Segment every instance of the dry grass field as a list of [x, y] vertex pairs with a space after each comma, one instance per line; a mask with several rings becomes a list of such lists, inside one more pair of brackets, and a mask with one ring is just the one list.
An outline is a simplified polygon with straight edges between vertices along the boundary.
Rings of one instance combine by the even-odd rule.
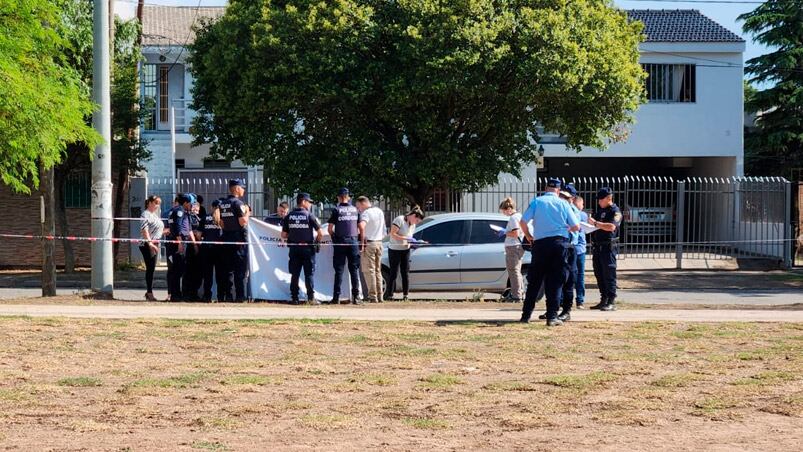
[[803, 324], [577, 323], [548, 331], [542, 324], [520, 324], [304, 321], [67, 320], [69, 319], [0, 318], [0, 448], [12, 450], [364, 450], [455, 450], [478, 449], [513, 450], [799, 450], [803, 441]]

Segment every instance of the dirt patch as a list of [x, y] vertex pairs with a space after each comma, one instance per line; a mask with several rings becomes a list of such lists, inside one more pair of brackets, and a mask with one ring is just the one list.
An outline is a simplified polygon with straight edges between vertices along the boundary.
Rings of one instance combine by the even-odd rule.
[[23, 450], [228, 450], [285, 449], [348, 450], [374, 448], [397, 450], [527, 449], [674, 450], [796, 450], [803, 439], [803, 324], [585, 323], [551, 331], [540, 325], [457, 323], [302, 321], [218, 321], [138, 320], [130, 321], [2, 318], [3, 346], [0, 350], [0, 445]]

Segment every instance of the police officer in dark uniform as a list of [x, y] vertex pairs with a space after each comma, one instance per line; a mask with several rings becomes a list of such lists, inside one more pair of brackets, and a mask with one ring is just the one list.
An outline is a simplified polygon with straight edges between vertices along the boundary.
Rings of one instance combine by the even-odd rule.
[[[558, 316], [558, 319], [564, 322], [571, 320], [571, 312], [574, 300], [574, 291], [577, 278], [577, 257], [576, 248], [579, 242], [582, 231], [570, 232], [570, 246], [567, 251], [567, 257], [568, 269], [566, 281], [563, 286], [562, 291], [561, 312]], [[581, 216], [581, 212], [573, 203], [574, 198], [578, 195], [574, 185], [570, 183], [565, 185], [560, 194], [561, 198], [568, 202], [573, 212], [579, 220]]]
[[212, 302], [212, 294], [213, 280], [217, 285], [217, 302], [225, 302], [224, 294], [228, 291], [227, 283], [228, 283], [227, 277], [221, 265], [222, 247], [218, 244], [211, 244], [207, 242], [222, 242], [222, 231], [215, 218], [215, 211], [219, 211], [219, 200], [214, 200], [211, 205], [211, 208], [201, 220], [202, 234], [202, 242], [200, 248], [203, 278], [203, 300], [206, 302]]
[[[362, 304], [359, 299], [360, 279], [360, 245], [364, 232], [365, 224], [361, 222], [361, 214], [357, 208], [350, 203], [350, 191], [346, 188], [341, 188], [338, 193], [339, 204], [334, 208], [328, 223], [328, 232], [334, 245], [333, 254], [334, 280], [332, 304], [338, 304], [340, 296], [344, 267], [347, 261], [350, 276], [352, 304]], [[348, 304], [348, 300], [344, 300], [343, 304]]]
[[[199, 291], [202, 283], [203, 271], [199, 245], [187, 246], [186, 255], [186, 263], [185, 272], [182, 284], [183, 299], [186, 301], [196, 301], [199, 297]], [[191, 227], [192, 234], [196, 243], [200, 242], [202, 238], [202, 229], [200, 213], [201, 204], [197, 201], [198, 197], [193, 192], [187, 195], [194, 197], [196, 201], [192, 205], [191, 209], [187, 214]]]
[[616, 261], [618, 252], [618, 235], [622, 219], [621, 211], [613, 202], [613, 192], [609, 187], [601, 188], [597, 195], [598, 204], [588, 222], [599, 229], [591, 233], [591, 237], [593, 253], [593, 268], [600, 293], [600, 303], [590, 308], [605, 311], [615, 311], [615, 306], [617, 278], [616, 271], [617, 265]]
[[281, 227], [283, 218], [288, 214], [289, 210], [289, 205], [286, 201], [282, 201], [277, 207], [277, 211], [275, 213], [271, 214], [264, 218], [264, 222], [273, 225]]
[[[544, 316], [547, 326], [557, 326], [563, 323], [557, 316], [561, 301], [563, 284], [566, 280], [568, 270], [567, 255], [570, 244], [570, 233], [580, 230], [579, 220], [571, 209], [568, 203], [558, 197], [562, 181], [550, 177], [544, 195], [534, 198], [521, 217], [520, 226], [528, 242], [532, 243], [532, 258], [527, 275], [528, 287], [523, 305], [521, 322], [529, 323], [539, 289], [543, 283], [545, 287], [547, 310]], [[533, 222], [532, 233], [529, 225], [529, 221]]]
[[[225, 268], [228, 282], [227, 287], [234, 286], [234, 302], [244, 302], [246, 298], [246, 285], [248, 265], [247, 246], [243, 243], [247, 242], [247, 224], [250, 217], [250, 210], [241, 199], [245, 192], [245, 183], [239, 179], [229, 180], [229, 196], [219, 200], [220, 215], [222, 223], [222, 239], [226, 242], [237, 242], [241, 244], [225, 245], [222, 258]], [[228, 289], [225, 298], [231, 297]]]
[[323, 237], [318, 219], [309, 211], [312, 201], [309, 194], [301, 192], [296, 196], [297, 206], [283, 218], [282, 227], [282, 238], [289, 244], [289, 263], [288, 268], [291, 275], [290, 291], [292, 304], [299, 305], [299, 279], [302, 268], [304, 272], [308, 304], [321, 304], [315, 299], [314, 290], [314, 277], [315, 257], [319, 243]]
[[194, 242], [188, 213], [196, 199], [191, 195], [179, 194], [176, 198], [176, 205], [168, 212], [168, 225], [171, 241], [166, 245], [168, 269], [167, 275], [168, 291], [171, 301], [183, 301], [182, 286], [182, 281], [185, 271], [187, 246], [193, 246]]

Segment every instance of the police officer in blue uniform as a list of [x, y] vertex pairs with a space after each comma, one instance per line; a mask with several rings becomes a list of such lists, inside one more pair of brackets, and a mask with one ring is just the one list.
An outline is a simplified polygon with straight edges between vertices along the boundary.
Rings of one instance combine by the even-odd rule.
[[[197, 245], [187, 247], [185, 259], [185, 272], [182, 284], [183, 299], [186, 301], [196, 301], [199, 297], [199, 290], [201, 286], [203, 277], [203, 268], [200, 253], [200, 247]], [[196, 194], [191, 193], [187, 196], [191, 196], [195, 199], [190, 210], [187, 214], [191, 227], [192, 234], [196, 243], [200, 242], [202, 238], [202, 230], [200, 212], [201, 205]]]
[[[356, 304], [362, 304], [359, 298], [360, 280], [360, 245], [364, 232], [365, 224], [361, 222], [362, 218], [358, 209], [350, 203], [350, 191], [346, 188], [341, 188], [338, 193], [339, 204], [334, 208], [328, 223], [328, 232], [334, 245], [333, 254], [334, 280], [333, 297], [330, 304], [338, 304], [340, 296], [344, 267], [347, 261], [350, 276], [351, 290], [351, 303]], [[348, 300], [344, 300], [342, 304], [348, 304]]]
[[[577, 248], [583, 233], [582, 231], [570, 232], [570, 246], [567, 251], [567, 258], [568, 268], [567, 277], [562, 289], [562, 300], [561, 304], [562, 310], [558, 317], [558, 319], [564, 322], [571, 320], [570, 314], [574, 300], [574, 291], [577, 277]], [[565, 185], [559, 196], [570, 205], [573, 212], [579, 220], [581, 217], [581, 212], [573, 203], [574, 198], [578, 195], [574, 185], [570, 183]]]
[[229, 291], [227, 277], [221, 265], [222, 261], [221, 257], [223, 248], [218, 244], [212, 244], [207, 242], [222, 242], [222, 231], [215, 218], [215, 213], [217, 210], [219, 219], [219, 200], [214, 200], [211, 205], [211, 208], [201, 220], [202, 234], [201, 252], [200, 253], [202, 265], [203, 281], [203, 300], [206, 302], [212, 302], [212, 292], [213, 282], [217, 284], [217, 302], [225, 302], [224, 294]]
[[315, 299], [314, 290], [314, 279], [315, 255], [323, 236], [318, 219], [310, 211], [312, 200], [309, 194], [301, 192], [297, 195], [295, 208], [284, 217], [282, 223], [282, 238], [289, 244], [289, 261], [288, 268], [291, 275], [290, 291], [292, 304], [299, 305], [299, 282], [300, 274], [303, 268], [307, 295], [307, 303], [312, 304], [321, 304]]
[[229, 287], [234, 287], [234, 302], [242, 302], [246, 301], [246, 284], [248, 267], [247, 246], [243, 243], [247, 242], [247, 224], [250, 217], [250, 210], [241, 199], [245, 193], [245, 183], [240, 179], [229, 180], [229, 196], [219, 200], [220, 213], [222, 224], [222, 240], [231, 243], [236, 242], [240, 244], [225, 245], [222, 258], [228, 283], [224, 299], [228, 299], [231, 295]]
[[191, 194], [179, 194], [175, 200], [177, 204], [168, 212], [168, 223], [170, 243], [166, 245], [168, 269], [167, 273], [168, 291], [171, 301], [183, 301], [182, 286], [182, 279], [185, 273], [186, 265], [186, 254], [188, 246], [194, 246], [194, 237], [192, 233], [189, 215], [195, 199]]
[[[532, 258], [527, 275], [528, 285], [520, 321], [526, 323], [530, 321], [539, 288], [544, 284], [547, 304], [546, 321], [547, 326], [555, 326], [562, 325], [562, 321], [558, 319], [558, 308], [560, 307], [563, 285], [566, 280], [568, 270], [567, 255], [570, 244], [570, 233], [580, 230], [579, 221], [567, 202], [560, 199], [558, 195], [561, 187], [560, 179], [549, 178], [545, 194], [534, 199], [522, 216], [520, 225], [527, 241], [532, 243]], [[533, 221], [533, 232], [530, 232], [529, 222]]]
[[593, 225], [599, 229], [591, 233], [591, 237], [593, 253], [593, 267], [600, 293], [600, 303], [590, 308], [605, 311], [614, 311], [617, 287], [616, 262], [618, 251], [618, 235], [622, 219], [622, 213], [613, 201], [613, 192], [609, 187], [603, 187], [597, 194], [598, 203], [589, 221]]

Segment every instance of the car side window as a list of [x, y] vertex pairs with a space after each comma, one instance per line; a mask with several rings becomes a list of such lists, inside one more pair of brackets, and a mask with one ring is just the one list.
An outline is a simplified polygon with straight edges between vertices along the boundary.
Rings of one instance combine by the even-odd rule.
[[472, 220], [472, 227], [469, 239], [469, 243], [474, 245], [479, 244], [500, 243], [504, 242], [504, 236], [500, 236], [498, 229], [496, 230], [492, 229], [491, 226], [497, 227], [504, 230], [507, 224], [503, 221], [493, 220]]
[[433, 225], [415, 233], [414, 236], [416, 239], [423, 240], [434, 245], [445, 245], [462, 243], [463, 229], [465, 221], [457, 220], [453, 221], [449, 221]]

